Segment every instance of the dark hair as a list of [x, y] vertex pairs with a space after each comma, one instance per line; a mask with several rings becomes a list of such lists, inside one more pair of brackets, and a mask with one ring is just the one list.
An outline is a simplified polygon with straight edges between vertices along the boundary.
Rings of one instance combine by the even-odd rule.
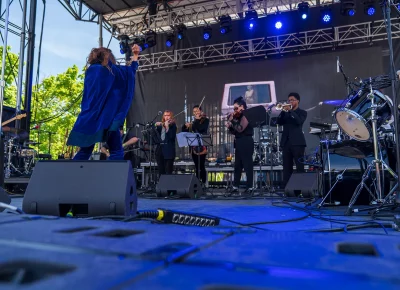
[[238, 96], [238, 98], [234, 100], [234, 104], [238, 104], [239, 106], [243, 106], [245, 110], [246, 108], [247, 110], [247, 105], [245, 101], [241, 95], [239, 98]]
[[200, 111], [202, 111], [202, 108], [198, 105], [193, 106], [193, 109], [198, 108], [199, 108]]
[[114, 65], [116, 62], [115, 57], [110, 49], [102, 47], [98, 47], [100, 48], [93, 48], [90, 53], [87, 60], [87, 66], [94, 64], [100, 64], [105, 67], [108, 67], [108, 62], [111, 61]]
[[125, 127], [121, 126], [120, 125], [119, 130], [124, 130], [124, 128]]
[[298, 100], [300, 103], [300, 95], [298, 93], [292, 92], [293, 93], [289, 93], [288, 98], [291, 96], [292, 96]]

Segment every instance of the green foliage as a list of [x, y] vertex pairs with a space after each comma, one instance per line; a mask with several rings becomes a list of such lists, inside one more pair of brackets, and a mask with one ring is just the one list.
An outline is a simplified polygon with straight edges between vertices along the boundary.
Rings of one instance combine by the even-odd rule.
[[[54, 159], [59, 154], [65, 153], [67, 148], [62, 148], [66, 141], [66, 130], [71, 130], [73, 125], [80, 110], [80, 106], [82, 95], [84, 74], [78, 67], [74, 65], [63, 73], [43, 79], [40, 84], [36, 85], [32, 88], [31, 121], [31, 127], [37, 124], [41, 124], [39, 136], [37, 130], [31, 130], [30, 139], [42, 143], [34, 149], [39, 149], [39, 153], [48, 153], [49, 135], [47, 132], [52, 132], [51, 137], [51, 153]], [[4, 105], [12, 107], [15, 107], [16, 103], [17, 88], [14, 79], [14, 74], [16, 80], [18, 72], [18, 55], [11, 52], [9, 47], [8, 50], [5, 75], [6, 84]], [[2, 52], [2, 47], [0, 47], [0, 55]]]
[[46, 78], [37, 86], [33, 87], [32, 104], [32, 115], [31, 122], [32, 126], [40, 123], [40, 133], [38, 137], [38, 130], [31, 130], [31, 140], [40, 142], [39, 149], [40, 153], [48, 153], [49, 149], [49, 132], [55, 133], [51, 135], [51, 153], [54, 159], [59, 154], [65, 153], [67, 148], [64, 146], [67, 137], [66, 132], [71, 130], [80, 111], [80, 106], [82, 95], [84, 75], [80, 71], [76, 65], [67, 69], [66, 72]]

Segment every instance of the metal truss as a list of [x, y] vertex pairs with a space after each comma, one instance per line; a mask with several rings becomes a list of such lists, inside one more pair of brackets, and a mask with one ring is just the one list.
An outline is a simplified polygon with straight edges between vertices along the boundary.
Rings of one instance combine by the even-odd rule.
[[[159, 69], [174, 68], [180, 68], [193, 65], [227, 61], [234, 61], [238, 59], [266, 58], [270, 55], [281, 55], [289, 53], [299, 53], [302, 51], [310, 51], [314, 50], [340, 47], [357, 44], [370, 43], [387, 39], [385, 23], [382, 19], [382, 21], [368, 22], [350, 25], [289, 34], [237, 41], [206, 46], [160, 52], [142, 55], [139, 60], [140, 64], [139, 70], [143, 71]], [[400, 24], [397, 20], [393, 19], [392, 26], [392, 38], [400, 38]]]
[[101, 22], [104, 29], [108, 31], [112, 34], [113, 34], [115, 30], [107, 21], [102, 21], [104, 20], [99, 18], [103, 16], [101, 16], [90, 8], [86, 6], [82, 0], [58, 0], [58, 1], [75, 19], [76, 20], [86, 22], [90, 22], [99, 24]]

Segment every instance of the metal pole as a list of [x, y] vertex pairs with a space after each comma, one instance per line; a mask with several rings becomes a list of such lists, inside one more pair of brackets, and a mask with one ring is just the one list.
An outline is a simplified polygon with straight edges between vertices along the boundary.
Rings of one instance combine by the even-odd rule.
[[[21, 103], [23, 79], [23, 72], [24, 62], [25, 50], [26, 24], [27, 4], [27, 0], [24, 0], [23, 5], [22, 30], [21, 28], [20, 50], [19, 58], [18, 79], [17, 97], [16, 100], [16, 115], [20, 114], [21, 108]], [[20, 120], [16, 120], [16, 128], [20, 128]]]
[[103, 47], [103, 32], [102, 28], [103, 22], [103, 16], [101, 13], [99, 16], [99, 47]]
[[29, 27], [28, 36], [28, 47], [26, 67], [25, 88], [25, 100], [24, 104], [27, 115], [26, 122], [26, 130], [30, 133], [31, 109], [32, 86], [33, 80], [34, 57], [35, 43], [35, 34], [36, 18], [37, 0], [31, 0], [30, 5]]
[[[1, 78], [0, 81], [0, 122], [2, 122], [3, 112], [3, 106], [5, 86], [6, 85], [4, 77], [5, 77], [6, 56], [8, 41], [8, 32], [9, 16], [9, 12], [10, 0], [7, 0], [6, 3], [5, 24], [4, 33], [4, 40], [2, 56]], [[0, 126], [0, 182], [0, 186], [4, 188], [4, 144], [4, 140], [2, 130], [2, 126]]]

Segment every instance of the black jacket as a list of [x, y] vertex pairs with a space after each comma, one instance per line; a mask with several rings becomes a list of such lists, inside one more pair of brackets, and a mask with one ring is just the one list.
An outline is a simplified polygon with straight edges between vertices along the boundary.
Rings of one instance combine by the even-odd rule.
[[283, 131], [280, 146], [284, 147], [286, 143], [290, 140], [290, 144], [294, 146], [306, 146], [306, 143], [302, 127], [307, 117], [307, 111], [298, 108], [292, 111], [286, 112], [282, 111], [278, 118], [277, 123], [283, 126]]
[[[159, 145], [161, 148], [162, 152], [164, 159], [175, 159], [176, 154], [175, 150], [177, 127], [175, 123], [174, 123], [169, 126], [169, 130], [168, 131], [165, 135], [165, 140]], [[162, 130], [162, 126], [157, 126], [157, 130], [161, 137]]]

